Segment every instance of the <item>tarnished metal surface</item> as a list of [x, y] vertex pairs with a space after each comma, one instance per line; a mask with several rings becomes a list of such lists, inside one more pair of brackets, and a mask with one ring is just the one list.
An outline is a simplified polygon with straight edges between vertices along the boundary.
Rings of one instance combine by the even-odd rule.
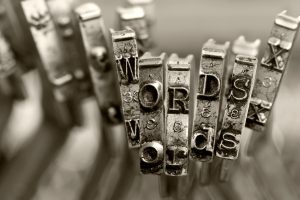
[[167, 114], [166, 121], [165, 150], [164, 166], [165, 174], [173, 176], [187, 175], [189, 158], [188, 154], [189, 152], [188, 144], [189, 120], [189, 112], [190, 78], [190, 70], [195, 67], [194, 64], [194, 58], [191, 54], [185, 58], [179, 58], [176, 54], [172, 54], [169, 58], [167, 63], [166, 70], [165, 87], [166, 95], [165, 99], [166, 103], [166, 110]]
[[140, 161], [140, 168], [141, 172], [146, 174], [151, 173], [161, 174], [163, 169], [163, 135], [165, 131], [165, 114], [163, 101], [164, 95], [164, 88], [163, 84], [166, 55], [167, 54], [163, 53], [159, 56], [153, 56], [147, 52], [141, 57], [139, 61], [140, 75], [140, 85], [139, 100], [141, 109], [140, 120], [140, 124], [142, 131], [141, 138]]
[[115, 70], [109, 58], [109, 51], [105, 35], [105, 29], [100, 8], [96, 4], [88, 3], [78, 7], [75, 11], [79, 21], [82, 36], [88, 61], [89, 61], [89, 67], [92, 78], [94, 89], [97, 99], [98, 104], [105, 120], [110, 123], [115, 123], [117, 124], [121, 122], [121, 104], [119, 91], [116, 79], [116, 75]]
[[[58, 101], [65, 101], [69, 97], [70, 87], [69, 87], [73, 80], [73, 77], [69, 70], [67, 70], [64, 61], [64, 53], [61, 47], [60, 40], [58, 35], [55, 29], [54, 23], [50, 16], [45, 2], [36, 0], [27, 0], [21, 2], [28, 23], [37, 48], [45, 71], [50, 82], [54, 87], [54, 95]], [[69, 89], [64, 88], [67, 84]]]
[[281, 83], [282, 77], [286, 69], [291, 52], [299, 27], [300, 19], [300, 15], [297, 19], [286, 14], [286, 11], [284, 11], [276, 16], [275, 22], [268, 40], [267, 48], [259, 66], [257, 73], [256, 80], [252, 96], [248, 114], [246, 126], [252, 129], [262, 132], [267, 122], [278, 92]]
[[237, 159], [239, 153], [241, 134], [246, 122], [246, 117], [249, 105], [254, 83], [254, 79], [257, 65], [257, 60], [255, 57], [245, 56], [238, 55], [236, 58], [232, 76], [232, 87], [228, 97], [227, 103], [223, 119], [222, 127], [220, 131], [219, 137], [216, 144], [216, 155], [221, 158], [230, 159]]
[[[253, 41], [247, 41], [244, 36], [239, 36], [233, 43], [232, 50], [231, 48], [232, 53], [230, 57], [230, 62], [228, 66], [227, 64], [229, 72], [232, 73], [232, 69], [234, 64], [235, 56], [240, 55], [254, 56], [254, 57], [258, 56], [259, 50], [259, 49], [261, 42], [259, 39], [257, 39]], [[223, 159], [221, 162], [219, 171], [220, 170], [218, 179], [223, 182], [228, 182], [232, 176], [233, 171], [234, 172], [236, 165], [237, 165], [235, 160], [229, 160]], [[247, 131], [243, 131], [241, 138], [241, 144], [240, 155], [241, 159], [245, 159], [246, 153], [248, 148], [248, 144], [251, 138], [251, 132]]]
[[132, 28], [135, 31], [136, 35], [136, 39], [138, 44], [138, 48], [139, 54], [142, 54], [150, 50], [151, 46], [149, 29], [148, 26], [146, 18], [144, 9], [141, 7], [137, 6], [134, 6], [130, 7], [121, 7], [117, 9], [117, 11], [119, 19], [119, 25], [120, 29], [126, 29], [124, 28], [128, 27]]
[[129, 145], [132, 148], [136, 148], [140, 146], [140, 136], [141, 132], [140, 123], [140, 107], [138, 98], [139, 90], [139, 76], [138, 57], [138, 53], [135, 32], [131, 29], [127, 29], [120, 31], [115, 31], [111, 30], [113, 46], [114, 55], [120, 84], [120, 89], [122, 104], [123, 113], [125, 124]]
[[229, 46], [229, 41], [222, 45], [217, 43], [213, 40], [209, 40], [209, 41], [205, 43], [202, 49], [202, 53], [200, 63], [200, 72], [198, 78], [197, 91], [195, 103], [196, 102], [195, 117], [193, 121], [193, 127], [191, 139], [191, 144], [190, 157], [195, 160], [202, 161], [212, 161], [214, 152], [215, 141], [215, 137], [218, 129], [218, 124], [219, 112], [221, 100], [221, 94], [223, 73], [225, 66], [225, 61], [227, 53], [227, 50]]

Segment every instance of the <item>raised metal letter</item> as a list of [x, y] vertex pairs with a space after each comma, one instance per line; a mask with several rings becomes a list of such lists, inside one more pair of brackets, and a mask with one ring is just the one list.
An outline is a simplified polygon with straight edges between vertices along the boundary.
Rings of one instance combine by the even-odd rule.
[[150, 53], [146, 53], [139, 59], [140, 75], [140, 86], [139, 99], [141, 107], [140, 123], [142, 130], [141, 138], [140, 161], [140, 166], [141, 172], [145, 174], [150, 173], [161, 174], [163, 169], [163, 135], [165, 131], [165, 117], [163, 101], [164, 93], [163, 83], [166, 54], [162, 54], [158, 57], [153, 57]]
[[202, 52], [200, 64], [199, 82], [197, 85], [197, 90], [195, 104], [196, 104], [195, 117], [193, 121], [193, 127], [191, 141], [191, 147], [190, 158], [200, 161], [212, 161], [214, 152], [215, 138], [217, 130], [219, 111], [221, 100], [221, 96], [222, 80], [225, 63], [225, 60], [229, 43], [229, 41], [223, 45], [216, 44], [215, 40], [210, 40], [202, 47]]
[[222, 126], [219, 137], [216, 144], [216, 155], [221, 158], [230, 159], [232, 160], [237, 159], [239, 153], [240, 141], [242, 132], [245, 125], [247, 112], [249, 107], [250, 99], [252, 92], [254, 83], [254, 79], [257, 65], [257, 60], [255, 57], [245, 56], [238, 55], [236, 58], [232, 76], [232, 86], [231, 91], [228, 97], [227, 104], [225, 110]]
[[188, 145], [188, 140], [189, 110], [189, 101], [190, 79], [190, 71], [194, 66], [194, 57], [190, 55], [183, 59], [178, 58], [177, 54], [172, 54], [169, 59], [167, 63], [165, 83], [166, 99], [166, 108], [167, 112], [166, 123], [167, 128], [166, 132], [165, 143], [165, 156], [164, 169], [166, 175], [174, 176], [187, 175], [188, 165], [188, 154], [189, 150]]
[[285, 11], [277, 15], [271, 34], [268, 40], [268, 45], [259, 67], [257, 71], [257, 75], [249, 109], [246, 126], [252, 129], [259, 131], [263, 131], [264, 128], [270, 115], [271, 110], [276, 98], [285, 69], [286, 69], [291, 52], [299, 27], [300, 17], [296, 18], [290, 16], [286, 14], [286, 11]]
[[140, 139], [141, 129], [139, 120], [140, 118], [140, 106], [138, 97], [139, 91], [139, 76], [138, 55], [136, 39], [135, 33], [132, 29], [128, 29], [120, 31], [115, 31], [111, 30], [113, 44], [113, 48], [115, 59], [120, 85], [121, 98], [122, 102], [123, 112], [129, 145], [130, 147], [135, 148], [140, 147]]

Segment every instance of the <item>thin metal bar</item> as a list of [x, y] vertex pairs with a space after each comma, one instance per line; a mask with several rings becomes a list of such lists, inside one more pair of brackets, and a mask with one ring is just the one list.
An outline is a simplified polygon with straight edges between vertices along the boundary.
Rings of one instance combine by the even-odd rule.
[[140, 123], [140, 107], [138, 98], [139, 88], [139, 78], [138, 53], [136, 37], [135, 32], [129, 28], [125, 30], [118, 31], [111, 30], [115, 60], [116, 65], [120, 84], [120, 88], [122, 104], [124, 118], [126, 131], [130, 149], [131, 148], [136, 148], [140, 147], [140, 136], [141, 132]]
[[165, 153], [164, 158], [164, 171], [166, 175], [173, 176], [178, 176], [187, 175], [188, 171], [189, 155], [189, 150], [188, 146], [189, 142], [189, 127], [188, 129], [189, 121], [189, 114], [190, 76], [190, 70], [195, 67], [193, 55], [189, 55], [185, 58], [179, 58], [176, 54], [172, 54], [169, 58], [167, 63], [165, 79], [165, 89], [166, 93], [165, 97], [166, 107], [166, 131], [164, 149]]
[[100, 8], [96, 4], [88, 3], [80, 6], [74, 11], [77, 17], [89, 65], [89, 69], [91, 74], [94, 90], [99, 108], [101, 113], [101, 140], [98, 151], [97, 158], [90, 173], [88, 180], [85, 185], [80, 198], [85, 200], [100, 199], [106, 200], [113, 199], [123, 199], [127, 194], [134, 183], [136, 178], [133, 163], [129, 155], [125, 134], [125, 130], [121, 114], [121, 101], [119, 95], [119, 91], [116, 79], [116, 73], [109, 55], [110, 51], [106, 39], [106, 30], [103, 21]]
[[163, 150], [163, 138], [165, 130], [165, 121], [164, 100], [163, 102], [164, 94], [163, 80], [164, 78], [164, 71], [166, 59], [166, 55], [167, 54], [163, 53], [159, 56], [153, 56], [147, 52], [141, 57], [139, 61], [140, 73], [140, 83], [139, 100], [141, 108], [140, 122], [142, 130], [141, 138], [140, 161], [140, 169], [142, 173], [146, 174], [148, 173], [161, 174], [163, 170], [164, 151]]
[[286, 70], [292, 49], [299, 27], [300, 19], [300, 15], [297, 19], [286, 14], [288, 12], [284, 11], [276, 16], [274, 25], [271, 31], [265, 53], [258, 68], [257, 73], [255, 85], [251, 101], [247, 118], [246, 126], [254, 130], [258, 131], [262, 131], [266, 124], [277, 96], [283, 75]]

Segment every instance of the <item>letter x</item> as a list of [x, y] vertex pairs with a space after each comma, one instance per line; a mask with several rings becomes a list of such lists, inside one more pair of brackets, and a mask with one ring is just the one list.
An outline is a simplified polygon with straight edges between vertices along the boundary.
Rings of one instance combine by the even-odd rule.
[[272, 54], [269, 58], [264, 61], [264, 64], [268, 65], [266, 66], [270, 66], [273, 64], [270, 62], [274, 60], [276, 65], [276, 68], [279, 69], [280, 69], [277, 57], [283, 53], [284, 51], [285, 50], [281, 48], [276, 52], [274, 45], [270, 44], [269, 43], [270, 49], [270, 50]]
[[253, 111], [251, 114], [249, 111], [248, 115], [248, 119], [254, 120], [262, 124], [265, 124], [266, 123], [266, 119], [262, 119], [262, 116], [259, 114], [262, 113], [264, 114], [267, 110], [268, 112], [268, 109], [263, 107], [259, 105], [257, 105], [250, 103], [250, 107], [251, 107]]

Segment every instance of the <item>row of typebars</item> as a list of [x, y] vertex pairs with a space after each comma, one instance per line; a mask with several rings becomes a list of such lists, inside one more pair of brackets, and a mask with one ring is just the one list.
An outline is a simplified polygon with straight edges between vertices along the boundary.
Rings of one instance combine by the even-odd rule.
[[[196, 67], [193, 54], [182, 58], [175, 54], [158, 53], [156, 45], [151, 36], [155, 22], [153, 1], [128, 1], [126, 5], [117, 9], [119, 30], [106, 29], [99, 5], [92, 3], [85, 3], [74, 8], [70, 2], [58, 0], [24, 0], [17, 3], [3, 0], [0, 14], [1, 26], [0, 38], [1, 52], [1, 90], [18, 101], [26, 98], [26, 92], [21, 76], [37, 67], [46, 92], [47, 105], [51, 101], [49, 118], [64, 129], [82, 125], [82, 115], [79, 104], [86, 98], [95, 95], [102, 118], [102, 130], [108, 133], [121, 132], [127, 136], [128, 146], [134, 150], [138, 149], [139, 165], [141, 174], [159, 174], [166, 180], [171, 176], [193, 176], [195, 163], [200, 163], [202, 181], [207, 183], [210, 163], [220, 161], [219, 181], [227, 181], [230, 177], [230, 170], [240, 154], [246, 154], [252, 140], [241, 134], [246, 127], [263, 134], [267, 125], [271, 122], [271, 113], [291, 52], [299, 27], [300, 19], [288, 15], [285, 10], [276, 16], [262, 59], [257, 59], [261, 42], [259, 39], [252, 42], [248, 41], [242, 35], [231, 44], [227, 42], [220, 44], [210, 38], [202, 47], [199, 67]], [[247, 140], [240, 153], [242, 140]], [[110, 146], [103, 143], [103, 148]]]

